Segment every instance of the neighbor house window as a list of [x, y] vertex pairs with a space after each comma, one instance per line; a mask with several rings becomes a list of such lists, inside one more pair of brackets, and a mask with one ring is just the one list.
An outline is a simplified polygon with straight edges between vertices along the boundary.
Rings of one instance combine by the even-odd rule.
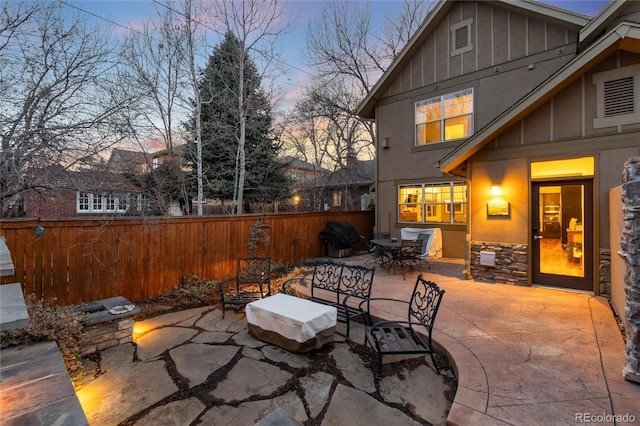
[[593, 74], [593, 82], [596, 86], [596, 102], [597, 116], [593, 122], [594, 129], [600, 128], [618, 126], [640, 123], [640, 65], [633, 65]]
[[341, 206], [342, 204], [342, 193], [340, 192], [334, 192], [333, 195], [333, 205], [334, 207]]
[[85, 192], [78, 192], [77, 203], [77, 212], [86, 212], [90, 211], [90, 194], [89, 194]]
[[473, 50], [473, 45], [471, 41], [471, 29], [474, 18], [470, 18], [451, 26], [451, 56], [458, 55]]
[[86, 192], [77, 192], [77, 213], [123, 213], [129, 210], [128, 195], [103, 194], [94, 194]]
[[466, 138], [473, 134], [473, 88], [463, 90], [417, 102], [415, 106], [416, 146], [431, 143]]
[[399, 185], [398, 190], [398, 203], [399, 207], [398, 214], [399, 222], [430, 223], [467, 223], [467, 186], [465, 182], [446, 182], [444, 183], [431, 183], [408, 185]]

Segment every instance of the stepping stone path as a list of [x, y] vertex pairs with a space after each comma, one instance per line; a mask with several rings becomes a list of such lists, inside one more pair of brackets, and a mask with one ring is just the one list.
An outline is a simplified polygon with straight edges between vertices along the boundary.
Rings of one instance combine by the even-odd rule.
[[333, 342], [318, 350], [303, 354], [295, 354], [256, 339], [248, 333], [244, 314], [228, 311], [224, 320], [220, 310], [212, 307], [192, 309], [164, 315], [136, 323], [134, 331], [142, 330], [140, 335], [134, 335], [135, 344], [122, 345], [102, 351], [100, 361], [85, 361], [85, 385], [76, 392], [89, 422], [105, 426], [118, 424], [153, 425], [199, 424], [206, 425], [302, 424], [323, 425], [346, 424], [388, 425], [444, 424], [455, 393], [456, 384], [451, 375], [442, 376], [435, 373], [426, 357], [401, 361], [385, 367], [383, 379], [376, 383], [373, 375], [374, 354], [357, 343], [363, 342], [362, 327], [352, 327], [352, 340], [348, 343], [337, 333]]

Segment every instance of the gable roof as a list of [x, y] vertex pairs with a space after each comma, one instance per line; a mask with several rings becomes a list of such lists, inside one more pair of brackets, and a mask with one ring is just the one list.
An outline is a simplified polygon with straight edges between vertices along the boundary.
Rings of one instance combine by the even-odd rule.
[[295, 157], [291, 156], [286, 156], [282, 157], [277, 157], [275, 160], [286, 166], [292, 168], [303, 170], [322, 172], [326, 171], [326, 169]]
[[[440, 0], [434, 9], [429, 13], [424, 21], [399, 54], [394, 60], [357, 108], [357, 114], [363, 118], [374, 119], [377, 100], [381, 98], [388, 87], [402, 71], [404, 67], [416, 53], [457, 1], [445, 0]], [[502, 8], [506, 10], [515, 11], [525, 16], [534, 17], [550, 22], [559, 24], [578, 31], [589, 22], [590, 17], [582, 14], [562, 9], [532, 0], [514, 0], [510, 1], [494, 0], [486, 0], [484, 3]]]
[[[618, 50], [624, 50], [640, 54], [640, 23], [621, 22], [612, 29], [605, 35], [595, 41], [572, 60], [548, 79], [470, 138], [439, 161], [440, 169], [445, 173], [451, 173], [485, 145], [505, 129], [514, 124], [533, 111], [553, 96], [559, 92], [596, 64], [612, 53]], [[619, 8], [602, 11], [607, 13], [616, 12]]]
[[328, 171], [317, 177], [304, 182], [299, 186], [304, 187], [317, 187], [340, 186], [348, 185], [353, 186], [361, 186], [368, 185], [374, 182], [375, 178], [375, 160], [367, 160], [365, 161], [357, 161], [347, 167], [339, 169], [333, 172]]

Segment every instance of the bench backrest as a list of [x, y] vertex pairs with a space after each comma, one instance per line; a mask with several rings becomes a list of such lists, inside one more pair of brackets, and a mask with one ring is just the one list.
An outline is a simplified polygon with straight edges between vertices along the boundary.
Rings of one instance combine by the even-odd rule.
[[368, 299], [371, 294], [371, 290], [375, 268], [369, 268], [358, 265], [353, 266], [335, 262], [320, 262], [315, 265], [311, 289], [311, 297], [318, 297], [314, 290], [323, 290], [335, 293], [336, 303], [342, 303], [345, 297], [361, 299]]

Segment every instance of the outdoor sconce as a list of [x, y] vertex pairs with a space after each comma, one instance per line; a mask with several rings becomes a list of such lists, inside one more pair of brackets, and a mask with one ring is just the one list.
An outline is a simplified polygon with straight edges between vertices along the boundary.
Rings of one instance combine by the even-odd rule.
[[501, 184], [493, 184], [491, 187], [491, 195], [492, 197], [489, 201], [487, 205], [487, 217], [504, 216], [510, 216], [510, 204], [505, 200], [501, 197], [502, 193]]
[[37, 237], [41, 237], [44, 233], [44, 227], [43, 227], [40, 225], [39, 225], [34, 228], [34, 232]]
[[293, 198], [293, 200], [294, 204], [298, 205], [300, 201], [300, 197], [299, 195], [295, 195]]
[[382, 138], [382, 143], [381, 145], [383, 149], [389, 149], [390, 147], [391, 142], [391, 138], [384, 138], [383, 140]]

